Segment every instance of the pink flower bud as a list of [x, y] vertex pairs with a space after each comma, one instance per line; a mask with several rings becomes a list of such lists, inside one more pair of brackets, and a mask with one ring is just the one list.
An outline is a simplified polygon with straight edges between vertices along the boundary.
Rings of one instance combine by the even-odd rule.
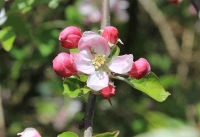
[[77, 48], [78, 44], [79, 41], [82, 36], [81, 30], [79, 28], [74, 26], [69, 26], [71, 27], [67, 27], [60, 33], [59, 38], [60, 41], [62, 46], [68, 49], [70, 49]]
[[183, 1], [181, 0], [168, 0], [172, 3], [177, 4]]
[[115, 95], [115, 89], [113, 85], [109, 84], [108, 86], [102, 89], [100, 90], [102, 91], [100, 91], [103, 98], [108, 99], [109, 99]]
[[102, 35], [106, 40], [107, 38], [107, 41], [113, 44], [115, 44], [118, 40], [118, 31], [115, 27], [111, 26], [108, 26], [104, 28]]
[[77, 71], [71, 56], [67, 53], [61, 52], [63, 53], [59, 53], [55, 58], [53, 61], [53, 68], [54, 70], [57, 74], [58, 75], [62, 77], [68, 77], [73, 75], [77, 73]]
[[41, 137], [41, 136], [37, 130], [33, 128], [26, 128], [23, 132], [16, 134], [19, 135], [21, 136], [19, 137]]
[[130, 71], [129, 72], [130, 76], [136, 78], [136, 79], [140, 79], [147, 75], [150, 71], [151, 69], [150, 65], [146, 59], [145, 58], [141, 58], [136, 61], [132, 63], [132, 67]]

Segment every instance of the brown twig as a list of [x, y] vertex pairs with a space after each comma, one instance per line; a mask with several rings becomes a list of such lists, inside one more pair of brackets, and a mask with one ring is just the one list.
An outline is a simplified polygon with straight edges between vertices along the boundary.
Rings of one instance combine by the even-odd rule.
[[170, 26], [162, 12], [159, 9], [154, 1], [155, 0], [139, 0], [140, 3], [148, 14], [149, 14], [151, 18], [157, 26], [159, 30], [166, 45], [168, 52], [172, 58], [172, 59], [177, 60], [179, 60], [180, 50], [179, 45], [173, 32]]
[[84, 125], [85, 129], [86, 129], [84, 133], [84, 137], [92, 137], [92, 131], [93, 133], [92, 129], [93, 121], [94, 112], [95, 104], [97, 96], [98, 95], [96, 95], [91, 92], [89, 94], [88, 101], [86, 107], [84, 121]]
[[2, 99], [1, 93], [1, 89], [0, 92], [0, 137], [4, 137], [5, 129], [5, 125], [3, 113]]
[[105, 27], [110, 25], [110, 13], [109, 0], [102, 0], [102, 14], [101, 29], [103, 29]]

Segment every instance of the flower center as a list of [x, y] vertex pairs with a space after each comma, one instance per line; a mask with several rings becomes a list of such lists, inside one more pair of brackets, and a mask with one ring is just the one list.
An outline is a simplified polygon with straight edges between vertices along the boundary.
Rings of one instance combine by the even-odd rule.
[[99, 69], [102, 65], [103, 66], [106, 60], [105, 55], [103, 55], [95, 54], [95, 57], [92, 61], [93, 66], [94, 64], [95, 69]]

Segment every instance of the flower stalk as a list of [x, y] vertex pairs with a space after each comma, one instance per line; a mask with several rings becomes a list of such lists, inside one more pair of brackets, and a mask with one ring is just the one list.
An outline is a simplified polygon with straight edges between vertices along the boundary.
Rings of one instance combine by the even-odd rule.
[[[94, 113], [94, 108], [97, 96], [98, 95], [96, 95], [91, 92], [90, 91], [88, 101], [86, 107], [85, 115], [84, 120], [85, 131], [84, 132], [84, 137], [92, 137], [92, 131], [93, 133], [92, 124]], [[102, 0], [102, 14], [101, 29], [103, 29], [105, 27], [110, 25], [110, 13], [109, 4], [109, 0]]]
[[84, 137], [92, 137], [93, 128], [92, 130], [93, 120], [94, 112], [95, 104], [97, 96], [98, 95], [96, 95], [91, 92], [89, 94], [88, 101], [86, 107], [84, 121], [84, 125], [85, 129], [86, 129], [84, 133]]

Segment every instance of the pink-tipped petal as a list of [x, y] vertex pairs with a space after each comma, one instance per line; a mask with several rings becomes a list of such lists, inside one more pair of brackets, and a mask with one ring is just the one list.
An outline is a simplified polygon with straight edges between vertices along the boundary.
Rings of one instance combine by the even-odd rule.
[[96, 53], [102, 55], [104, 55], [109, 56], [110, 52], [110, 48], [106, 39], [101, 36], [100, 35], [90, 31], [87, 31], [83, 33], [83, 35], [78, 44], [78, 47], [79, 51], [87, 49], [91, 49], [92, 50]]
[[129, 72], [131, 70], [133, 59], [133, 55], [131, 54], [128, 55], [118, 56], [114, 58], [107, 64], [109, 69], [114, 72], [119, 74], [123, 74]]
[[21, 136], [19, 137], [41, 137], [41, 136], [37, 130], [33, 128], [26, 128], [23, 132], [16, 134], [19, 135]]
[[77, 70], [83, 73], [87, 74], [91, 74], [95, 73], [95, 69], [93, 65], [91, 64], [91, 60], [90, 60], [87, 58], [78, 53], [71, 53], [72, 58], [75, 64]]
[[96, 91], [98, 91], [108, 86], [109, 79], [107, 73], [103, 71], [97, 71], [93, 74], [92, 74], [88, 77], [87, 84], [88, 87]]

